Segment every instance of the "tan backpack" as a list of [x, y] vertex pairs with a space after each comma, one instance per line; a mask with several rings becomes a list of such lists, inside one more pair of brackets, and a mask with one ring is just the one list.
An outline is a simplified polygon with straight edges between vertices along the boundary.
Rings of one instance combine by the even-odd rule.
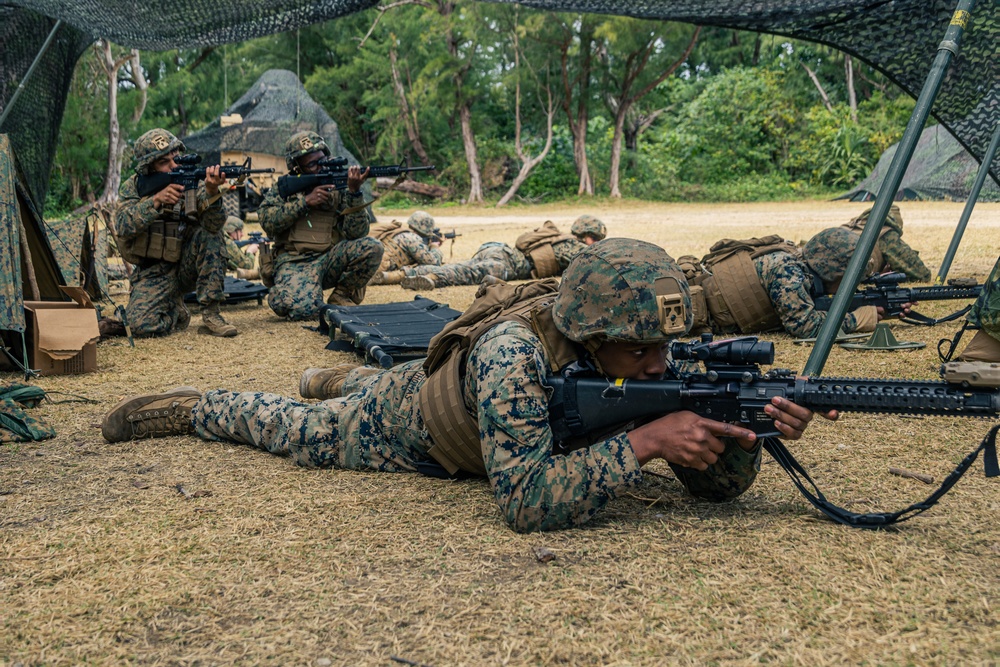
[[520, 235], [515, 242], [515, 248], [530, 258], [533, 266], [532, 277], [540, 279], [558, 276], [561, 272], [552, 245], [558, 242], [571, 239], [576, 240], [573, 236], [564, 234], [550, 221], [546, 221], [542, 227]]

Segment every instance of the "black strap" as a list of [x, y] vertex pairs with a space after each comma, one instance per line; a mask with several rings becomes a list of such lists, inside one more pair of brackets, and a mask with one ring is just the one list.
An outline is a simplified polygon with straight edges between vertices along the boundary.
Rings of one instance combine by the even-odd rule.
[[[939, 340], [937, 349], [940, 359], [945, 363], [950, 362], [957, 349], [958, 344], [966, 331], [972, 329], [979, 329], [967, 321], [960, 330], [956, 333], [952, 339], [944, 338]], [[947, 351], [941, 349], [947, 345]]]
[[911, 518], [931, 508], [946, 493], [952, 488], [977, 458], [980, 452], [984, 453], [984, 469], [986, 477], [995, 477], [1000, 476], [996, 447], [996, 440], [1000, 424], [991, 428], [978, 447], [968, 455], [963, 460], [949, 475], [937, 490], [924, 500], [897, 512], [860, 514], [851, 512], [828, 501], [805, 470], [797, 461], [781, 441], [776, 438], [763, 438], [763, 446], [782, 467], [805, 498], [821, 512], [834, 521], [849, 526], [870, 529], [880, 529]]
[[900, 321], [910, 324], [916, 325], [931, 326], [952, 321], [967, 314], [971, 309], [971, 304], [960, 310], [940, 318], [932, 318], [921, 314], [915, 311], [911, 311], [908, 315], [899, 317]]

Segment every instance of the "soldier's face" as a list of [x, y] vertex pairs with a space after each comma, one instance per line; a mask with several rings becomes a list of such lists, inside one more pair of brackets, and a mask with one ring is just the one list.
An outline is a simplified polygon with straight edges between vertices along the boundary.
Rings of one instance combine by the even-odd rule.
[[321, 151], [317, 151], [298, 157], [296, 161], [299, 167], [300, 173], [305, 174], [313, 174], [319, 172], [319, 162], [327, 156]]
[[666, 357], [668, 348], [668, 344], [641, 344], [605, 341], [597, 350], [596, 356], [605, 374], [609, 377], [632, 379], [651, 380], [660, 379], [666, 371]]
[[180, 153], [179, 149], [175, 149], [165, 156], [159, 158], [152, 163], [151, 168], [152, 172], [157, 173], [167, 173], [177, 168], [177, 164], [174, 160]]

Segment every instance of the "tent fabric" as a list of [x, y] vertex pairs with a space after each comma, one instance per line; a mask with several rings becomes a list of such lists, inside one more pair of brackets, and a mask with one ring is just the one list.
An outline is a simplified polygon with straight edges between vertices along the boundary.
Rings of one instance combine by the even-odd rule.
[[[922, 133], [895, 197], [898, 200], [913, 199], [966, 201], [970, 193], [980, 166], [975, 160], [943, 126], [935, 125], [925, 129]], [[887, 173], [898, 146], [896, 143], [885, 151], [869, 176], [853, 190], [838, 198], [859, 201], [873, 200]], [[1000, 201], [1000, 189], [995, 182], [987, 179], [978, 197], [978, 201]]]
[[6, 135], [0, 134], [0, 330], [24, 333], [25, 329], [23, 302], [29, 284], [29, 270], [23, 256], [23, 245], [27, 245], [34, 280], [39, 292], [38, 297], [43, 300], [67, 300], [59, 288], [62, 280], [57, 263], [42, 227], [42, 219], [27, 192], [17, 158]]
[[226, 110], [224, 116], [240, 115], [242, 122], [225, 126], [217, 119], [207, 127], [182, 139], [188, 151], [201, 154], [204, 164], [220, 163], [224, 152], [259, 153], [280, 157], [282, 166], [284, 145], [291, 134], [305, 130], [314, 131], [324, 138], [334, 155], [348, 157], [350, 163], [357, 163], [341, 140], [338, 126], [324, 109], [310, 97], [296, 75], [292, 71], [275, 69], [266, 71], [245, 94]]
[[[0, 7], [0, 37], [4, 44], [0, 61], [0, 105], [6, 105], [57, 18], [66, 22], [49, 53], [1, 129], [14, 135], [27, 170], [30, 188], [36, 200], [42, 203], [73, 66], [89, 40], [105, 37], [122, 46], [149, 49], [207, 47], [289, 30], [373, 7], [378, 0], [217, 0], [209, 5], [199, 0], [74, 0], [14, 0]], [[885, 74], [914, 97], [918, 96], [955, 10], [956, 0], [651, 0], [624, 2], [619, 0], [529, 0], [520, 4], [553, 11], [617, 14], [767, 32], [830, 45], [863, 60]], [[979, 0], [965, 31], [959, 53], [953, 59], [931, 112], [979, 160], [984, 155], [1000, 108], [997, 45], [1000, 34], [1000, 4], [993, 0]], [[997, 155], [991, 166], [991, 175], [1000, 183], [1000, 159]]]

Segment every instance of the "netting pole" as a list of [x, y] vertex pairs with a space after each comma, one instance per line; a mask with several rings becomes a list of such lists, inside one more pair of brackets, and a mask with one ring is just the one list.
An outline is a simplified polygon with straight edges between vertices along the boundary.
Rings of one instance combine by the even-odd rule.
[[62, 23], [61, 19], [56, 22], [28, 70], [19, 83], [17, 88], [0, 116], [0, 128], [9, 115], [22, 91], [53, 40]]
[[841, 326], [853, 293], [874, 248], [898, 189], [952, 58], [956, 54], [976, 0], [959, 0], [909, 120], [884, 180], [878, 190], [874, 206], [843, 276], [842, 281], [819, 332], [812, 351], [803, 371], [806, 376], [819, 375], [822, 371]]
[[935, 284], [939, 285], [944, 284], [954, 258], [978, 197], [988, 175], [989, 170], [1000, 143], [1000, 122], [997, 122], [991, 142], [982, 160], [979, 170], [956, 229], [935, 280]]

